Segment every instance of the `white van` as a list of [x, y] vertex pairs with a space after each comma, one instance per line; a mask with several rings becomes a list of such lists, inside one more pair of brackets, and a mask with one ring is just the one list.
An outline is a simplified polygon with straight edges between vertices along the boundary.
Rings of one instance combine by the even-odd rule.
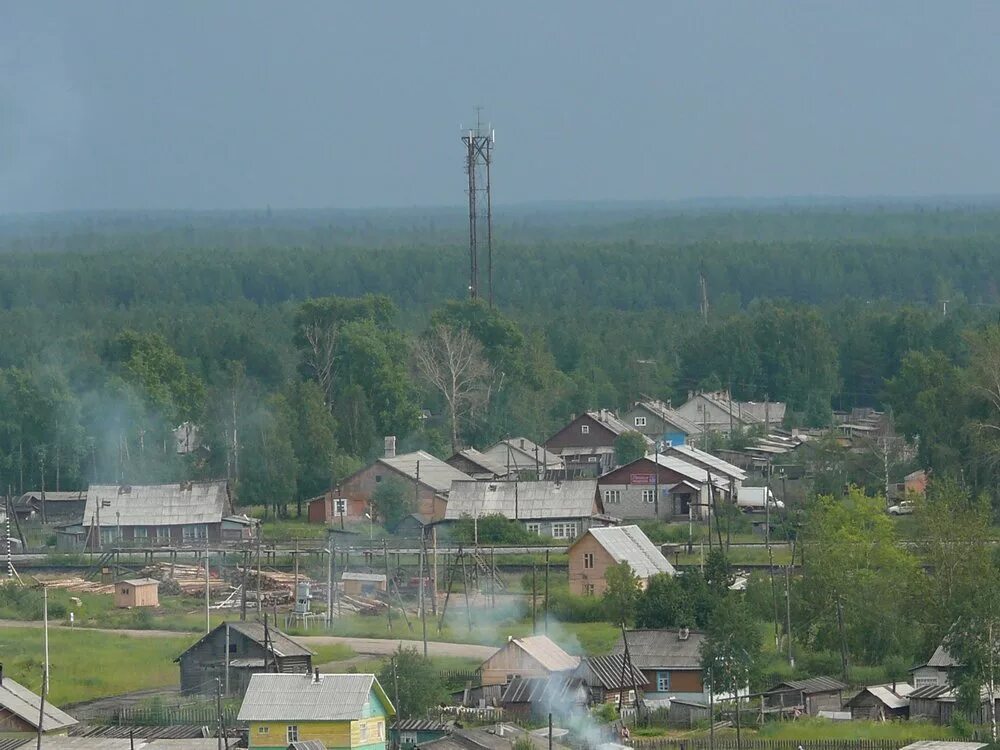
[[751, 487], [743, 486], [738, 489], [736, 504], [739, 508], [745, 512], [766, 512], [767, 508], [765, 503], [769, 504], [772, 510], [779, 510], [784, 509], [784, 503], [776, 499], [768, 487]]

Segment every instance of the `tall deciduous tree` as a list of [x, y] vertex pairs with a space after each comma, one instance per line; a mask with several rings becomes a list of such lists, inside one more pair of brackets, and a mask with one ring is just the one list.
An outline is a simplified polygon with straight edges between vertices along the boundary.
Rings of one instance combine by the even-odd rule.
[[460, 423], [470, 419], [475, 412], [486, 407], [491, 397], [495, 370], [486, 359], [482, 345], [467, 329], [436, 325], [414, 344], [414, 355], [417, 367], [423, 377], [443, 398], [447, 407], [450, 426], [452, 450], [461, 448], [459, 439]]
[[625, 561], [609, 566], [605, 572], [606, 588], [603, 597], [603, 604], [610, 620], [617, 622], [632, 623], [635, 617], [635, 612], [641, 589], [639, 580], [630, 565]]
[[647, 453], [648, 445], [646, 438], [640, 433], [636, 431], [625, 431], [616, 438], [614, 442], [615, 459], [619, 465], [626, 465], [642, 457]]
[[286, 399], [281, 395], [271, 397], [251, 415], [246, 431], [243, 474], [238, 486], [239, 497], [242, 504], [256, 504], [273, 509], [276, 515], [287, 516], [287, 505], [296, 495], [298, 467], [293, 446], [292, 429], [293, 419]]

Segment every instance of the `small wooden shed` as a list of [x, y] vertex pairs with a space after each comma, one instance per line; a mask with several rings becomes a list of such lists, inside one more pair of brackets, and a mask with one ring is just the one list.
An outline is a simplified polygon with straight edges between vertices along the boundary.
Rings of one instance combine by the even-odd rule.
[[341, 577], [344, 594], [351, 596], [373, 596], [378, 592], [385, 592], [387, 588], [387, 580], [385, 574], [367, 573], [360, 573], [345, 571]]
[[159, 581], [149, 578], [141, 579], [131, 579], [120, 581], [115, 585], [115, 603], [117, 608], [150, 607], [159, 607], [158, 594]]

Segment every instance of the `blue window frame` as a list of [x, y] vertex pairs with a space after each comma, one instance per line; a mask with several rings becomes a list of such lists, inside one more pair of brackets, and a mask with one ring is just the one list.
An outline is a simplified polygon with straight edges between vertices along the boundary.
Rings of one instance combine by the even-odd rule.
[[657, 692], [666, 692], [670, 691], [670, 671], [658, 671], [656, 676]]

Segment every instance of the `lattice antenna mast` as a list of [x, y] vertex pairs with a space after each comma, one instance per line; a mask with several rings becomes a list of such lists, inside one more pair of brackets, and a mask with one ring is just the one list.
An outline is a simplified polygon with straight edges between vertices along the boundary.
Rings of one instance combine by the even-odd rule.
[[473, 299], [480, 298], [479, 268], [480, 244], [484, 245], [487, 267], [487, 293], [489, 304], [493, 307], [493, 253], [492, 230], [491, 179], [492, 150], [495, 143], [495, 132], [491, 126], [482, 124], [481, 108], [477, 107], [476, 126], [464, 132], [461, 139], [465, 147], [465, 168], [468, 180], [469, 240], [470, 268], [469, 295]]

